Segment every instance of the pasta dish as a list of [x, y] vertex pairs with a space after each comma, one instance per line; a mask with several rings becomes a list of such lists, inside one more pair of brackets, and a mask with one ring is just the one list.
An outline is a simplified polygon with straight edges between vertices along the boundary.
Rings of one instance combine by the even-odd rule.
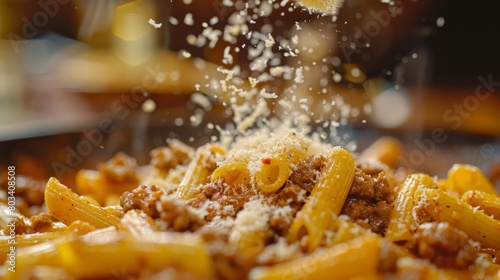
[[[108, 91], [121, 94], [110, 103], [108, 117], [99, 120], [99, 135], [83, 129], [88, 145], [80, 147], [88, 157], [115, 128], [114, 119], [140, 126], [154, 117], [134, 113], [155, 111], [156, 104], [149, 94], [166, 94], [165, 107], [193, 111], [192, 116], [175, 118], [168, 111], [157, 118], [163, 124], [168, 117], [179, 128], [187, 127], [206, 132], [200, 124], [216, 98], [225, 108], [219, 112], [226, 117], [232, 114], [235, 132], [225, 141], [210, 138], [211, 142], [195, 148], [170, 137], [165, 145], [151, 150], [149, 163], [143, 164], [122, 152], [92, 169], [79, 170], [73, 183], [54, 177], [42, 182], [17, 173], [14, 165], [0, 171], [0, 273], [3, 279], [243, 279], [260, 280], [299, 279], [500, 279], [500, 193], [476, 166], [455, 163], [444, 179], [431, 174], [415, 173], [398, 165], [402, 148], [397, 139], [383, 137], [359, 154], [346, 147], [340, 147], [306, 131], [283, 126], [279, 129], [252, 129], [259, 124], [271, 124], [268, 116], [286, 117], [296, 126], [309, 122], [327, 130], [346, 125], [351, 117], [365, 123], [363, 116], [379, 111], [397, 112], [376, 120], [385, 130], [402, 126], [411, 117], [410, 102], [399, 84], [404, 78], [415, 84], [402, 70], [417, 65], [415, 82], [427, 80], [424, 73], [432, 53], [415, 40], [404, 43], [415, 46], [415, 53], [408, 55], [398, 50], [393, 82], [384, 78], [393, 74], [381, 59], [396, 60], [385, 53], [394, 39], [385, 35], [402, 33], [391, 25], [404, 25], [405, 19], [417, 17], [406, 11], [402, 17], [402, 1], [379, 1], [385, 9], [372, 9], [364, 1], [353, 7], [352, 37], [340, 32], [349, 22], [334, 15], [344, 1], [296, 1], [327, 14], [321, 15], [306, 11], [293, 1], [186, 1], [108, 1], [85, 1], [90, 11], [83, 19], [96, 34], [83, 36], [84, 41], [97, 41], [85, 48], [80, 42], [64, 54], [69, 58], [57, 72], [62, 84], [91, 85], [84, 92]], [[76, 98], [75, 106], [60, 105], [56, 97], [40, 95], [54, 79], [46, 73], [52, 70], [57, 48], [52, 46], [57, 38], [43, 28], [41, 33], [26, 37], [39, 40], [28, 50], [40, 48], [41, 59], [26, 65], [24, 57], [38, 58], [34, 55], [19, 55], [23, 71], [35, 64], [37, 71], [29, 71], [26, 89], [35, 90], [38, 102], [55, 103], [36, 107], [43, 112], [55, 110], [61, 119], [81, 105]], [[453, 104], [458, 126], [486, 99], [469, 95], [460, 103]], [[384, 70], [380, 77], [367, 79], [371, 73], [355, 60], [357, 55], [364, 62], [379, 62]], [[419, 29], [404, 31], [422, 37], [430, 31], [422, 24], [430, 21], [427, 11], [424, 18], [414, 19]], [[435, 115], [454, 130], [452, 109]], [[180, 13], [161, 17], [152, 4], [176, 10]], [[475, 93], [485, 85], [492, 94], [492, 86], [499, 86], [489, 74], [487, 84], [478, 84]], [[14, 50], [26, 40], [12, 40], [10, 31], [8, 38]], [[72, 82], [62, 75], [81, 68]], [[132, 84], [131, 92], [125, 93], [114, 86]], [[36, 10], [32, 20], [42, 21], [45, 13]], [[106, 12], [94, 13], [90, 7], [108, 7]], [[46, 78], [39, 90], [31, 81]], [[78, 5], [71, 3], [71, 14], [79, 14]], [[423, 107], [431, 102], [419, 96], [417, 100]], [[357, 107], [347, 103], [350, 97], [360, 101]], [[474, 108], [458, 115], [455, 108]], [[109, 22], [109, 31], [99, 25], [99, 21]], [[154, 143], [164, 143], [164, 138], [156, 135]], [[444, 26], [444, 17], [438, 17], [438, 27]], [[374, 46], [377, 41], [388, 41], [381, 47]], [[15, 24], [27, 24], [25, 16]], [[194, 12], [200, 12], [201, 18], [193, 19]], [[423, 54], [420, 62], [416, 61], [421, 48]], [[173, 96], [181, 97], [179, 102], [172, 102]], [[83, 29], [73, 33], [91, 34]], [[396, 97], [402, 102], [388, 103]]]
[[[323, 143], [294, 130], [284, 130], [276, 133], [262, 133], [241, 137], [229, 146], [213, 142], [194, 149], [174, 139], [167, 146], [152, 150], [150, 164], [139, 166], [133, 157], [120, 153], [94, 170], [79, 170], [74, 188], [70, 189], [54, 178], [45, 183], [18, 176], [17, 203], [16, 209], [9, 208], [7, 181], [2, 182], [3, 194], [0, 206], [2, 233], [0, 237], [4, 279], [386, 279], [500, 279], [500, 196], [493, 186], [475, 166], [457, 164], [449, 170], [447, 178], [438, 179], [426, 174], [412, 174], [394, 165], [400, 148], [396, 139], [382, 138], [358, 156], [342, 148]], [[11, 228], [15, 228], [15, 274], [8, 271], [12, 242]], [[9, 212], [15, 213], [15, 219], [9, 220]]]

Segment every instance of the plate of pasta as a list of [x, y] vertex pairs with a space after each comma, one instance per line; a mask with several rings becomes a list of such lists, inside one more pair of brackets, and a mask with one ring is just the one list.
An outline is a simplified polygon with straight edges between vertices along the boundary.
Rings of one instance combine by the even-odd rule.
[[258, 132], [238, 138], [228, 146], [215, 142], [193, 148], [177, 140], [170, 141], [167, 146], [152, 150], [149, 164], [139, 165], [135, 159], [121, 152], [92, 170], [80, 170], [76, 177], [75, 188], [70, 189], [54, 177], [42, 183], [18, 176], [17, 185], [29, 185], [43, 195], [43, 201], [30, 202], [30, 193], [18, 192], [15, 196], [31, 207], [11, 207], [7, 180], [3, 185], [1, 207], [1, 244], [4, 279], [332, 279], [499, 279], [500, 223], [500, 196], [490, 181], [474, 165], [456, 164], [450, 169], [446, 179], [420, 173], [411, 173], [394, 165], [400, 146], [396, 139], [382, 138], [360, 154], [312, 138], [301, 132], [289, 128], [274, 132]]

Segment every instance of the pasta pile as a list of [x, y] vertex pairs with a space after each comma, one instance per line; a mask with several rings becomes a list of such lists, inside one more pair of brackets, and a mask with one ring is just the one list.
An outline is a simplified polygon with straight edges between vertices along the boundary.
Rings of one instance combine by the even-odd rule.
[[[400, 150], [398, 141], [383, 138], [357, 157], [343, 148], [319, 143], [298, 132], [288, 130], [271, 135], [261, 134], [243, 137], [229, 147], [213, 143], [194, 149], [176, 140], [151, 152], [151, 163], [139, 167], [134, 159], [122, 153], [99, 166], [97, 170], [80, 170], [73, 191], [54, 178], [49, 179], [43, 192], [46, 210], [32, 215], [16, 209], [16, 272], [8, 271], [6, 255], [10, 247], [4, 220], [0, 243], [4, 279], [377, 279], [500, 279], [500, 195], [477, 167], [458, 164], [451, 168], [446, 179], [437, 179], [425, 174], [411, 174], [396, 165]], [[0, 211], [6, 212], [7, 202], [1, 201]]]

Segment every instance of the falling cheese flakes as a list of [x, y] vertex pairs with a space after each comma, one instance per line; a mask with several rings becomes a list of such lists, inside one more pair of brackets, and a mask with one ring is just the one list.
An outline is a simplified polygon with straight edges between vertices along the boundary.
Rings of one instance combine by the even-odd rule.
[[[221, 0], [220, 4], [226, 14], [201, 22], [202, 31], [198, 34], [187, 34], [187, 40], [190, 45], [201, 48], [213, 48], [220, 44], [224, 45], [220, 66], [216, 69], [225, 76], [217, 79], [211, 75], [206, 75], [207, 82], [202, 86], [196, 85], [196, 91], [208, 90], [222, 93], [226, 97], [222, 105], [232, 107], [227, 112], [233, 116], [233, 123], [224, 129], [218, 129], [222, 136], [223, 131], [225, 136], [217, 140], [231, 142], [230, 138], [240, 135], [248, 135], [271, 124], [272, 131], [281, 126], [297, 127], [308, 129], [311, 122], [327, 121], [328, 126], [318, 133], [317, 140], [321, 139], [344, 145], [348, 142], [338, 133], [336, 124], [347, 124], [347, 119], [351, 114], [351, 108], [341, 103], [330, 105], [330, 100], [323, 107], [326, 113], [330, 109], [329, 119], [313, 119], [314, 114], [320, 115], [323, 113], [308, 107], [313, 104], [301, 102], [304, 92], [311, 92], [310, 67], [301, 63], [301, 59], [315, 49], [313, 48], [304, 49], [301, 45], [309, 27], [309, 21], [294, 21], [290, 28], [291, 33], [278, 35], [273, 32], [275, 26], [270, 23], [261, 25], [253, 23], [261, 22], [282, 7], [286, 9], [280, 14], [285, 17], [287, 12], [310, 12], [288, 0], [276, 1], [257, 1], [250, 4], [243, 2], [237, 4], [229, 0]], [[328, 80], [339, 78], [334, 71], [326, 78], [321, 80], [319, 92], [329, 95]], [[285, 87], [278, 92], [268, 92], [270, 88], [268, 83], [278, 78], [285, 83]], [[241, 70], [234, 56], [241, 57], [246, 55], [249, 62], [249, 70]], [[190, 13], [183, 18], [187, 25], [195, 24], [195, 20]], [[281, 125], [277, 125], [274, 119], [267, 118], [274, 111], [282, 113], [276, 115]], [[320, 62], [325, 65], [330, 63], [331, 59], [325, 58]], [[221, 26], [215, 24], [223, 21], [227, 24]]]
[[156, 29], [158, 29], [162, 27], [162, 23], [156, 23], [156, 21], [150, 18], [148, 22], [151, 25]]

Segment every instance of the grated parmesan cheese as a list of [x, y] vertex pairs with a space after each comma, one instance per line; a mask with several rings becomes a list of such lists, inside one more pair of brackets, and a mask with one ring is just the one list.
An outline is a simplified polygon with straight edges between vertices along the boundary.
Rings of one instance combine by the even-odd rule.
[[163, 23], [156, 23], [155, 20], [154, 20], [150, 18], [148, 22], [149, 24], [153, 26], [153, 27], [157, 29], [160, 28], [161, 28], [162, 24]]

